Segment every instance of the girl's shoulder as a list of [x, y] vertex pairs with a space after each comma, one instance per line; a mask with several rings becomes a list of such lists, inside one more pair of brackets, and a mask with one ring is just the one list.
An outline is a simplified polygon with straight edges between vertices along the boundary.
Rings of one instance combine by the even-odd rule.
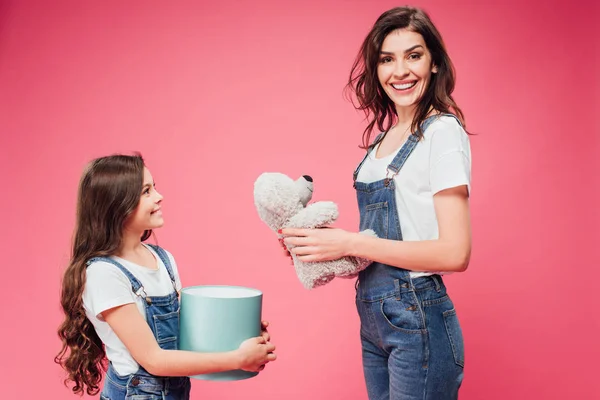
[[159, 246], [155, 244], [148, 243], [144, 243], [145, 246], [152, 249], [153, 251], [157, 252], [161, 251], [165, 253], [170, 257], [172, 258], [173, 257], [171, 253], [166, 248]]
[[160, 256], [160, 253], [163, 253], [163, 255], [166, 255], [172, 267], [176, 267], [176, 265], [174, 257], [171, 252], [170, 252], [163, 247], [154, 244], [144, 243], [144, 245], [157, 255]]
[[[100, 280], [104, 281], [111, 280], [128, 281], [126, 274], [113, 262], [111, 262], [111, 258], [105, 257], [90, 260], [86, 270], [87, 281]], [[123, 268], [128, 269], [124, 264], [117, 261]]]

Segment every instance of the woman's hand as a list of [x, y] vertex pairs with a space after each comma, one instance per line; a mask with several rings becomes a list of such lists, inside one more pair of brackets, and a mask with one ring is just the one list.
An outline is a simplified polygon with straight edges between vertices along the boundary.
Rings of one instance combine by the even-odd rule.
[[318, 229], [295, 229], [289, 228], [281, 230], [281, 234], [285, 236], [283, 240], [284, 244], [295, 246], [291, 251], [300, 261], [307, 262], [314, 262], [335, 260], [351, 254], [353, 244], [353, 240], [356, 234], [340, 229], [327, 227]]
[[284, 238], [278, 238], [279, 242], [283, 249], [284, 255], [290, 258], [290, 263], [293, 264], [293, 260], [292, 256], [288, 250], [284, 242]]

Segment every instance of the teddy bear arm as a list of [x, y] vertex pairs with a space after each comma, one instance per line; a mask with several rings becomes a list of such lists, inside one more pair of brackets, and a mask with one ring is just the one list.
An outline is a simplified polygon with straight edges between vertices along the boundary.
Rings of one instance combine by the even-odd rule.
[[336, 203], [323, 201], [314, 203], [301, 210], [295, 215], [289, 219], [287, 227], [300, 228], [318, 228], [330, 224], [336, 220], [339, 214]]

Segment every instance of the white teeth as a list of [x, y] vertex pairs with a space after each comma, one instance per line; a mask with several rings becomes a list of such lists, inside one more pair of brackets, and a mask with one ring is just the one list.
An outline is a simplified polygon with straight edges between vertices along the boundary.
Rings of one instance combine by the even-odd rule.
[[396, 89], [401, 90], [405, 90], [410, 88], [417, 84], [416, 80], [415, 82], [403, 84], [393, 84], [392, 86]]

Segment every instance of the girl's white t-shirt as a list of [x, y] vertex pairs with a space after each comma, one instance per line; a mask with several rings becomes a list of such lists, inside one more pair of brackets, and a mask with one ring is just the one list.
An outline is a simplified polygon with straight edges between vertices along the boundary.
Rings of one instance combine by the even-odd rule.
[[[435, 240], [439, 238], [438, 225], [433, 200], [433, 196], [441, 190], [466, 185], [469, 192], [471, 191], [471, 153], [468, 135], [454, 117], [440, 116], [430, 124], [399, 172], [394, 178], [395, 188], [395, 196], [403, 239], [405, 241]], [[386, 178], [387, 167], [392, 161], [401, 147], [388, 156], [379, 159], [375, 157], [379, 145], [376, 145], [369, 153], [358, 174], [357, 181], [367, 183], [378, 181]], [[411, 271], [410, 276], [414, 278], [440, 272], [419, 272]]]
[[[123, 272], [113, 264], [103, 261], [96, 261], [87, 267], [85, 288], [83, 294], [83, 303], [87, 318], [91, 321], [99, 337], [105, 345], [107, 357], [119, 375], [128, 375], [138, 371], [139, 365], [133, 358], [127, 349], [108, 324], [103, 319], [101, 313], [112, 308], [126, 304], [135, 303], [142, 316], [146, 319], [145, 307], [142, 298], [133, 293], [132, 286], [129, 280]], [[167, 296], [175, 290], [167, 270], [157, 253], [149, 246], [145, 245], [152, 253], [157, 261], [158, 269], [154, 270], [133, 263], [115, 256], [111, 257], [122, 265], [135, 277], [142, 283], [147, 296]], [[175, 261], [172, 255], [167, 252], [175, 278], [176, 287], [177, 291], [181, 290], [181, 284]]]

